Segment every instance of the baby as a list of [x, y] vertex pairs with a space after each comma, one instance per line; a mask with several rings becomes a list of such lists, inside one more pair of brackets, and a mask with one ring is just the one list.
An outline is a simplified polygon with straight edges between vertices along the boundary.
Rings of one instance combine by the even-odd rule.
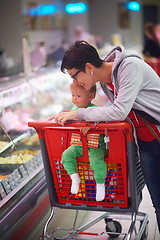
[[[103, 135], [97, 134], [88, 134], [87, 137], [88, 147], [88, 151], [90, 166], [94, 173], [94, 177], [96, 182], [96, 201], [102, 201], [105, 197], [105, 181], [107, 168], [104, 158], [106, 151], [106, 144], [105, 146]], [[71, 142], [71, 146], [64, 151], [62, 155], [62, 163], [67, 172], [70, 176], [72, 181], [71, 190], [71, 194], [77, 194], [79, 190], [80, 180], [79, 174], [77, 172], [77, 162], [76, 158], [81, 157], [83, 152], [81, 139], [79, 134], [72, 133]], [[71, 110], [76, 110], [79, 108], [95, 107], [95, 105], [90, 102], [95, 98], [96, 92], [96, 85], [93, 86], [89, 91], [85, 90], [82, 86], [72, 83], [71, 85], [72, 101], [74, 105]], [[92, 136], [92, 141], [95, 140], [92, 144], [91, 140]]]

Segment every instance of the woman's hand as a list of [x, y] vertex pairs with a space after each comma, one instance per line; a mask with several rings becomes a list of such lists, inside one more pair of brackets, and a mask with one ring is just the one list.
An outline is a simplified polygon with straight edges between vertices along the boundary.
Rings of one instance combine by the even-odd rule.
[[48, 119], [49, 121], [54, 120], [55, 120], [55, 122], [63, 126], [64, 126], [64, 123], [68, 120], [73, 120], [77, 118], [77, 111], [71, 111], [67, 112], [62, 112], [57, 114], [53, 116]]

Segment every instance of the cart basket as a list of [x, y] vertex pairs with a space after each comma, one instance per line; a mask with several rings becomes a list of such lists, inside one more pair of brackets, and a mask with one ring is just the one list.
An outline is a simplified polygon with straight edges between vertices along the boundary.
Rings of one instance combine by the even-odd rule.
[[[39, 138], [44, 166], [51, 205], [55, 207], [70, 209], [116, 212], [137, 212], [140, 203], [142, 199], [142, 190], [144, 186], [144, 181], [139, 160], [137, 156], [136, 146], [133, 137], [132, 125], [126, 122], [102, 123], [96, 124], [92, 122], [69, 122], [63, 127], [55, 123], [49, 122], [29, 122], [28, 126], [35, 128], [38, 134]], [[108, 150], [105, 159], [107, 166], [107, 170], [105, 184], [105, 200], [97, 202], [95, 198], [96, 189], [95, 188], [95, 182], [92, 169], [90, 167], [88, 155], [87, 136], [89, 134], [102, 134], [108, 137]], [[74, 133], [79, 134], [81, 138], [83, 150], [83, 154], [81, 158], [77, 158], [77, 170], [81, 179], [80, 188], [78, 194], [74, 195], [70, 193], [71, 184], [71, 180], [63, 166], [61, 160], [61, 156], [64, 150], [70, 146], [71, 135]], [[82, 126], [90, 128], [85, 136], [81, 131]]]

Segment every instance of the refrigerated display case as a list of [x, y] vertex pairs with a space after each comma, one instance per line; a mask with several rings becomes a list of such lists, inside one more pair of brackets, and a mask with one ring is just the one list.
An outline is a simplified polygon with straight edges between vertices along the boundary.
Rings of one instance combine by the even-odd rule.
[[49, 206], [49, 201], [48, 194], [42, 160], [37, 134], [34, 129], [28, 127], [28, 121], [33, 120], [45, 120], [54, 113], [58, 113], [64, 109], [69, 109], [71, 104], [71, 98], [69, 88], [69, 78], [66, 74], [61, 73], [59, 69], [53, 69], [45, 72], [33, 73], [29, 76], [17, 76], [10, 78], [0, 79], [0, 157], [0, 240], [15, 239], [27, 239], [26, 236], [28, 236], [39, 220], [42, 217]]

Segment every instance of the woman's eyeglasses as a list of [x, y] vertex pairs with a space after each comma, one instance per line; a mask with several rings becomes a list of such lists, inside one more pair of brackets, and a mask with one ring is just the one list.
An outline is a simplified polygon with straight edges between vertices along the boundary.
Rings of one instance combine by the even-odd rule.
[[78, 70], [76, 73], [71, 76], [71, 78], [74, 80], [72, 81], [77, 81], [77, 80], [76, 76], [83, 70]]

